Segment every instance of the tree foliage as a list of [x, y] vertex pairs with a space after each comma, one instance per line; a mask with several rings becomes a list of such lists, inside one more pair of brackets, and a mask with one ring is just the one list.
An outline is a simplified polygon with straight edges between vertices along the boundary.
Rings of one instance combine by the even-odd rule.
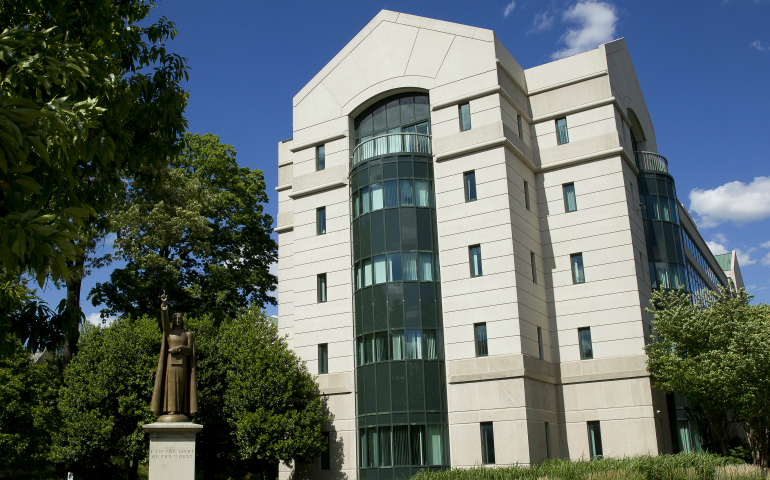
[[169, 168], [159, 170], [156, 178], [143, 177], [135, 179], [129, 187], [124, 201], [112, 216], [111, 225], [118, 235], [115, 245], [117, 257], [127, 261], [126, 267], [114, 270], [108, 282], [97, 284], [89, 295], [94, 305], [105, 303], [111, 312], [136, 315], [156, 312], [159, 307], [159, 295], [164, 289], [172, 301], [171, 307], [181, 311], [211, 313], [218, 321], [235, 316], [237, 310], [252, 303], [259, 306], [276, 302], [268, 293], [275, 287], [276, 278], [269, 273], [270, 264], [276, 260], [277, 246], [270, 236], [273, 219], [262, 210], [267, 200], [263, 171], [238, 166], [234, 147], [219, 142], [219, 137], [210, 133], [202, 136], [187, 133], [184, 137], [185, 147], [182, 153], [173, 159]]
[[749, 431], [749, 440], [756, 462], [767, 466], [770, 407], [770, 305], [750, 305], [751, 298], [743, 288], [737, 292], [723, 286], [719, 292], [711, 292], [694, 305], [684, 291], [655, 291], [651, 302], [654, 308], [648, 310], [654, 317], [652, 342], [645, 347], [648, 357], [648, 369], [655, 382], [655, 386], [668, 392], [676, 392], [691, 399], [702, 411], [720, 445], [723, 455], [728, 453], [727, 442], [736, 429], [745, 425]]

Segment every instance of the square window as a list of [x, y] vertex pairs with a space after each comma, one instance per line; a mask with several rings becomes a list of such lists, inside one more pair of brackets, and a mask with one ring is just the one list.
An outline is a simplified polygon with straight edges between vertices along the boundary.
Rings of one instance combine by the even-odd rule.
[[602, 458], [603, 454], [600, 425], [600, 421], [593, 421], [591, 422], [587, 422], [588, 431], [589, 447], [590, 458]]
[[586, 327], [587, 328], [578, 328], [578, 337], [581, 360], [593, 359], [592, 343], [591, 336], [590, 328]]
[[458, 106], [459, 110], [460, 131], [466, 131], [471, 129], [471, 121], [470, 108], [469, 103], [465, 103], [467, 104], [462, 104]]
[[318, 274], [317, 277], [317, 303], [325, 303], [327, 300], [327, 281], [326, 274]]
[[576, 197], [575, 192], [574, 183], [572, 183], [563, 185], [563, 191], [565, 210], [566, 213], [572, 212], [577, 210], [576, 205]]
[[471, 277], [477, 277], [482, 275], [482, 262], [480, 250], [480, 245], [469, 246], [469, 256]]
[[322, 432], [322, 435], [324, 438], [323, 442], [325, 447], [321, 454], [320, 466], [322, 470], [330, 470], [330, 432]]
[[319, 374], [328, 374], [328, 344], [318, 344], [318, 358]]
[[475, 171], [464, 172], [464, 181], [465, 201], [469, 202], [477, 200], [476, 184], [475, 177]]
[[562, 145], [568, 143], [569, 143], [567, 128], [567, 123], [566, 118], [556, 119], [556, 125], [557, 141], [558, 145]]
[[325, 168], [325, 145], [321, 145], [316, 147], [316, 167], [317, 171], [324, 170]]
[[542, 329], [541, 327], [537, 327], [537, 339], [538, 343], [539, 355], [540, 360], [545, 360], [544, 355], [544, 345], [543, 340]]
[[522, 118], [520, 114], [517, 114], [518, 135], [522, 140], [523, 138], [523, 129]]
[[494, 436], [493, 429], [493, 422], [485, 422], [480, 424], [482, 453], [482, 464], [495, 464]]
[[530, 197], [529, 188], [529, 184], [525, 180], [524, 184], [525, 204], [526, 210], [531, 211]]
[[325, 207], [321, 207], [317, 209], [317, 235], [322, 235], [326, 233], [326, 212]]
[[578, 253], [570, 256], [573, 284], [585, 283], [584, 270], [582, 255], [582, 253]]
[[474, 330], [476, 353], [476, 357], [484, 357], [488, 356], [488, 345], [486, 325], [484, 322], [480, 324], [474, 324]]
[[532, 280], [534, 284], [537, 284], [537, 273], [536, 260], [536, 256], [534, 252], [530, 252]]

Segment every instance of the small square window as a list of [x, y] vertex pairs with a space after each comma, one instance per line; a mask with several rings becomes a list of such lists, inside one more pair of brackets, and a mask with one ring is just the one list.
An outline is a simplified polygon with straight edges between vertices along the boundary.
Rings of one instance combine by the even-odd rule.
[[570, 256], [573, 284], [585, 283], [584, 270], [583, 264], [582, 253], [578, 253]]
[[317, 303], [325, 303], [327, 300], [327, 281], [326, 274], [319, 274], [317, 277]]
[[522, 118], [520, 114], [517, 114], [518, 134], [518, 135], [522, 140], [523, 138], [523, 127]]
[[538, 284], [537, 277], [536, 256], [534, 252], [530, 252], [531, 268], [532, 278], [533, 284]]
[[492, 422], [485, 422], [480, 424], [482, 453], [482, 464], [495, 464], [494, 435]]
[[330, 445], [331, 447], [330, 438], [330, 432], [322, 432], [322, 435], [324, 438], [323, 442], [325, 447], [321, 454], [321, 459], [320, 464], [322, 470], [330, 470]]
[[317, 208], [317, 235], [322, 235], [326, 233], [326, 211], [325, 207]]
[[321, 145], [316, 147], [316, 171], [325, 170], [325, 145]]
[[524, 184], [525, 204], [526, 209], [531, 211], [530, 197], [529, 188], [529, 184], [525, 180]]
[[488, 345], [486, 325], [484, 322], [480, 324], [474, 324], [474, 330], [476, 353], [476, 357], [484, 357], [488, 356]]
[[464, 172], [464, 181], [465, 201], [469, 202], [477, 200], [477, 196], [475, 176], [475, 171]]
[[556, 120], [556, 125], [557, 141], [558, 145], [562, 145], [568, 143], [569, 143], [566, 118], [561, 118]]
[[600, 423], [599, 421], [593, 421], [591, 422], [587, 422], [588, 432], [589, 448], [590, 458], [603, 458], [603, 452], [601, 436]]
[[471, 129], [471, 120], [470, 109], [469, 103], [458, 105], [459, 113], [460, 131], [466, 131]]
[[576, 197], [574, 183], [568, 184], [563, 184], [563, 191], [565, 210], [566, 213], [572, 212], [577, 210], [576, 203]]
[[539, 359], [541, 360], [545, 360], [544, 353], [544, 347], [542, 329], [541, 327], [537, 327], [537, 335], [539, 354]]
[[593, 359], [593, 355], [591, 335], [590, 328], [586, 327], [587, 328], [579, 328], [578, 331], [579, 341], [579, 345], [581, 360]]
[[469, 246], [469, 253], [470, 267], [471, 277], [477, 277], [482, 275], [482, 262], [480, 250], [480, 245]]
[[318, 374], [328, 374], [328, 344], [318, 344]]

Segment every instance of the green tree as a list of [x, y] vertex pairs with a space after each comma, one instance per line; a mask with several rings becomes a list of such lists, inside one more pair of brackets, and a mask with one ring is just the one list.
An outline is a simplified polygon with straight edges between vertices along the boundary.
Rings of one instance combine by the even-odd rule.
[[235, 316], [237, 310], [252, 304], [259, 306], [276, 302], [268, 293], [275, 287], [276, 278], [269, 273], [270, 264], [276, 261], [277, 247], [271, 236], [273, 219], [262, 210], [267, 200], [263, 171], [238, 166], [233, 147], [219, 142], [219, 137], [210, 133], [202, 136], [187, 133], [184, 137], [185, 149], [172, 160], [170, 166], [157, 172], [160, 184], [153, 178], [137, 178], [131, 184], [124, 201], [111, 218], [111, 227], [119, 234], [115, 244], [117, 257], [127, 261], [127, 266], [113, 271], [108, 282], [98, 283], [89, 295], [94, 305], [105, 303], [111, 312], [136, 315], [154, 313], [160, 308], [159, 295], [165, 289], [173, 309], [194, 313], [211, 313], [217, 321]]
[[56, 407], [55, 402], [59, 385], [59, 372], [54, 362], [35, 365], [30, 363], [30, 353], [14, 337], [7, 341], [14, 346], [13, 352], [0, 360], [0, 440], [0, 478], [34, 478], [43, 473], [52, 473], [52, 465], [47, 461], [52, 441], [52, 434], [56, 425]]
[[149, 446], [148, 439], [141, 426], [156, 419], [149, 409], [160, 346], [161, 335], [156, 319], [144, 316], [137, 318], [128, 317], [119, 319], [107, 328], [86, 325], [83, 330], [78, 351], [64, 373], [64, 383], [58, 399], [59, 425], [51, 458], [53, 462], [64, 465], [68, 471], [90, 478], [136, 478], [139, 462], [147, 458]]
[[[67, 314], [61, 335], [66, 335], [65, 361], [73, 354], [82, 317], [80, 309], [80, 275], [70, 278], [70, 270], [82, 269], [86, 259], [85, 248], [91, 240], [87, 232], [97, 215], [104, 214], [126, 185], [123, 180], [166, 165], [167, 158], [180, 153], [180, 136], [187, 124], [183, 115], [187, 97], [180, 84], [187, 78], [186, 59], [167, 51], [164, 42], [175, 37], [174, 24], [163, 18], [151, 24], [140, 26], [156, 3], [150, 0], [21, 0], [4, 2], [0, 11], [0, 24], [7, 27], [0, 35], [0, 250], [0, 265], [12, 276], [29, 272], [42, 284], [47, 275], [67, 283]], [[9, 325], [0, 324], [0, 342], [5, 340]]]
[[746, 426], [749, 431], [749, 440], [755, 462], [767, 467], [770, 408], [770, 308], [767, 304], [752, 305], [745, 289], [735, 292], [729, 288], [721, 287], [719, 292], [710, 292], [693, 304], [684, 291], [654, 291], [651, 302], [654, 308], [646, 310], [654, 315], [652, 342], [645, 347], [648, 357], [647, 367], [655, 382], [656, 387], [669, 392], [676, 392], [691, 399], [702, 411], [724, 455], [728, 455], [728, 440], [737, 429]]
[[198, 464], [205, 470], [206, 478], [226, 478], [247, 473], [277, 473], [278, 462], [303, 464], [315, 461], [325, 446], [321, 430], [331, 419], [325, 414], [321, 395], [313, 375], [309, 373], [304, 363], [278, 334], [278, 328], [258, 309], [253, 307], [217, 328], [211, 317], [203, 317], [193, 320], [190, 327], [195, 331], [199, 358], [198, 369], [200, 405], [195, 421], [204, 425], [197, 450]]

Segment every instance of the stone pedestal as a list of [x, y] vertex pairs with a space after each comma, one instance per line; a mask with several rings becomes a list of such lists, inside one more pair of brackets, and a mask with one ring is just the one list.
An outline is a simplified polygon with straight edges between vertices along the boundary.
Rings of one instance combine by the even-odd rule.
[[146, 424], [142, 428], [150, 434], [149, 475], [149, 480], [195, 480], [195, 456], [196, 434], [202, 430], [203, 426], [189, 422], [157, 422], [152, 424]]

